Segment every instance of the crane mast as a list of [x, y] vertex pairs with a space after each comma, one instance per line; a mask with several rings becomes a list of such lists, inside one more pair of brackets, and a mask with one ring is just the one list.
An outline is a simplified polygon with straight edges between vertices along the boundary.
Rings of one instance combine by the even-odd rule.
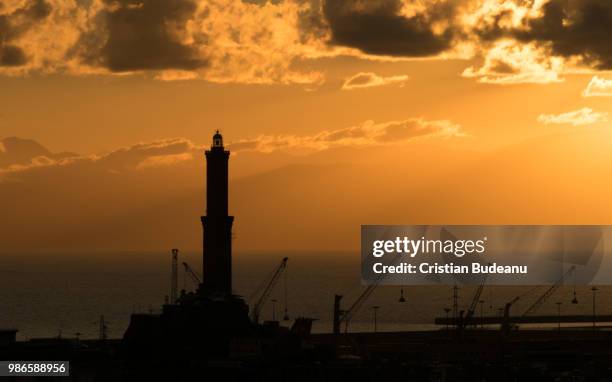
[[258, 323], [260, 314], [272, 291], [280, 279], [281, 276], [286, 269], [287, 265], [288, 257], [284, 257], [281, 262], [275, 269], [270, 279], [265, 285], [265, 287], [259, 298], [255, 303], [251, 312], [251, 318], [253, 322]]
[[473, 317], [474, 313], [475, 313], [476, 307], [479, 301], [483, 291], [488, 274], [485, 274], [483, 277], [482, 282], [479, 284], [473, 297], [469, 308], [466, 315], [466, 322]]
[[[563, 283], [566, 278], [575, 271], [576, 266], [572, 266], [556, 283], [551, 286], [521, 315], [524, 317], [534, 312], [542, 306], [554, 293]], [[504, 310], [502, 326], [502, 331], [508, 332], [511, 328], [510, 308], [520, 299], [534, 292], [539, 286], [535, 286], [520, 296], [515, 297], [512, 301], [506, 303]]]
[[522, 316], [524, 317], [534, 312], [542, 306], [555, 292], [563, 283], [566, 278], [574, 272], [576, 267], [574, 265], [567, 270], [555, 284], [554, 284], [541, 296], [524, 312]]
[[178, 256], [179, 250], [175, 248], [172, 251], [171, 274], [170, 297], [169, 304], [176, 304], [178, 295], [177, 293], [178, 287], [178, 266], [177, 268]]
[[[373, 283], [369, 285], [351, 306], [348, 310], [340, 310], [340, 303], [343, 296], [339, 295], [335, 295], [334, 305], [333, 328], [333, 334], [340, 334], [340, 327], [341, 323], [345, 323], [345, 330], [347, 329], [350, 321], [356, 312], [358, 311], [365, 301], [382, 281], [385, 277], [381, 274]], [[389, 265], [395, 265], [401, 258], [401, 256], [395, 256], [389, 263]]]
[[473, 297], [472, 301], [468, 310], [466, 316], [467, 319], [471, 318], [474, 315], [476, 307], [481, 295], [484, 288], [484, 280], [483, 283], [479, 285]]
[[341, 295], [335, 295], [334, 310], [334, 319], [333, 328], [334, 334], [339, 334], [341, 322], [345, 324], [345, 329], [347, 329], [350, 321], [356, 312], [358, 311], [365, 301], [377, 287], [378, 283], [369, 285], [348, 310], [341, 310], [340, 307]]

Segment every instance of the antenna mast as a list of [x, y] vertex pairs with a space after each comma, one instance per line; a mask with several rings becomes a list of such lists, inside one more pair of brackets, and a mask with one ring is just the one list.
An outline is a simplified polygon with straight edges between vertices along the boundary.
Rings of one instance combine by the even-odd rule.
[[171, 279], [170, 300], [170, 304], [175, 304], [177, 300], [178, 280], [178, 254], [179, 250], [175, 248], [172, 251], [172, 260]]

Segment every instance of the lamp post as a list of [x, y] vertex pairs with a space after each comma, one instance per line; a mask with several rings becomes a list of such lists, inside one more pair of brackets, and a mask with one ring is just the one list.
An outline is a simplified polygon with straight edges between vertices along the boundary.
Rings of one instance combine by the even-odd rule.
[[377, 311], [379, 308], [379, 306], [372, 306], [371, 308], [373, 311], [373, 315], [374, 331], [376, 334], [377, 330]]
[[481, 324], [481, 328], [484, 328], [484, 313], [483, 308], [485, 300], [479, 300], [480, 308]]
[[444, 309], [444, 310], [446, 314], [446, 329], [448, 332], [449, 326], [449, 314], [451, 310], [451, 309], [447, 307], [445, 308]]
[[453, 316], [454, 324], [457, 325], [458, 315], [459, 311], [458, 310], [458, 304], [459, 294], [458, 296], [459, 287], [455, 284], [453, 288]]
[[558, 331], [562, 330], [561, 329], [561, 308], [562, 302], [556, 302], [557, 307], [558, 319]]
[[591, 288], [592, 294], [592, 317], [593, 323], [592, 321], [593, 327], [594, 330], [596, 326], [596, 293], [598, 289], [595, 285]]

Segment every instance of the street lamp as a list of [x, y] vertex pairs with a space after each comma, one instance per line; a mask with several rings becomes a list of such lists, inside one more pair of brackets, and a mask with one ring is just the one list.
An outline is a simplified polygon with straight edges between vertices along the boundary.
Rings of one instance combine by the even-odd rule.
[[593, 329], [595, 329], [596, 325], [596, 293], [598, 289], [595, 285], [591, 288], [592, 294], [592, 309]]
[[558, 331], [562, 330], [561, 329], [561, 308], [562, 302], [556, 302], [558, 314]]
[[373, 314], [374, 330], [375, 334], [377, 331], [377, 311], [379, 308], [379, 306], [372, 306], [371, 309], [373, 310]]
[[451, 309], [447, 307], [445, 308], [444, 309], [444, 310], [446, 314], [446, 329], [448, 332], [449, 326], [449, 314], [451, 310]]
[[481, 328], [484, 328], [484, 314], [483, 310], [484, 302], [486, 301], [482, 300], [479, 300], [480, 308], [481, 324]]

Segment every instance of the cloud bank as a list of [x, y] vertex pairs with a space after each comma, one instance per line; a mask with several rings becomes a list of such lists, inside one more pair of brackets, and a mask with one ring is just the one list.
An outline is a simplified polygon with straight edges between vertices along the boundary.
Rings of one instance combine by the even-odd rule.
[[403, 86], [410, 76], [402, 75], [383, 77], [371, 72], [362, 72], [350, 77], [345, 80], [342, 86], [342, 90], [351, 90], [368, 88], [393, 84], [397, 84]]
[[0, 73], [7, 75], [24, 75], [32, 73], [99, 74], [149, 74], [161, 80], [203, 79], [214, 82], [273, 84], [320, 84], [325, 75], [308, 64], [323, 57], [352, 56], [370, 60], [398, 60], [428, 58], [469, 58], [482, 61], [466, 69], [464, 76], [495, 84], [559, 82], [563, 74], [578, 67], [591, 70], [612, 70], [612, 49], [608, 39], [612, 32], [612, 3], [606, 0], [434, 0], [383, 0], [379, 1], [345, 0], [289, 0], [267, 1], [217, 0], [5, 0], [0, 7]]
[[583, 97], [612, 97], [612, 80], [594, 76], [589, 83], [586, 88], [583, 92]]
[[430, 121], [420, 118], [414, 118], [405, 120], [376, 123], [372, 121], [366, 121], [358, 125], [334, 130], [324, 131], [311, 135], [302, 136], [288, 135], [262, 135], [254, 139], [241, 140], [232, 144], [230, 149], [240, 151], [250, 151], [271, 152], [279, 150], [304, 151], [317, 151], [341, 147], [352, 147], [399, 144], [409, 142], [416, 139], [431, 138], [447, 138], [464, 136], [461, 126], [446, 120]]
[[477, 78], [479, 82], [492, 84], [507, 85], [525, 83], [548, 84], [562, 81], [560, 75], [564, 70], [564, 61], [558, 57], [551, 57], [544, 51], [533, 44], [521, 45], [512, 40], [502, 40], [493, 45], [484, 58], [483, 63], [479, 66], [471, 66], [464, 70], [463, 76], [469, 78]]
[[450, 49], [457, 31], [452, 23], [458, 2], [451, 1], [415, 2], [406, 2], [394, 0], [372, 1], [348, 0], [328, 0], [323, 2], [323, 15], [329, 26], [330, 34], [330, 43], [355, 48], [365, 53], [376, 55], [423, 57], [439, 54]]
[[35, 141], [14, 137], [0, 140], [0, 176], [22, 173], [31, 170], [37, 170], [56, 167], [86, 166], [95, 167], [103, 171], [114, 173], [137, 170], [151, 167], [172, 165], [181, 162], [191, 160], [200, 149], [191, 142], [183, 138], [166, 139], [123, 147], [101, 154], [81, 155], [73, 153], [53, 153]]
[[578, 126], [590, 125], [607, 121], [608, 113], [596, 112], [590, 108], [582, 108], [582, 109], [557, 115], [553, 114], [543, 114], [538, 117], [538, 122], [539, 122], [545, 125], [556, 124]]
[[[13, 137], [0, 140], [0, 180], [31, 171], [58, 168], [80, 167], [85, 166], [109, 173], [120, 173], [144, 170], [155, 167], [164, 167], [193, 162], [196, 158], [200, 158], [206, 146], [198, 145], [185, 138], [173, 138], [141, 143], [115, 149], [106, 153], [83, 155], [72, 153], [52, 153], [35, 141]], [[407, 120], [378, 123], [367, 121], [355, 126], [333, 130], [326, 130], [307, 136], [284, 135], [262, 135], [256, 138], [240, 140], [229, 145], [233, 153], [248, 152], [270, 153], [276, 151], [308, 153], [335, 148], [394, 145], [407, 143], [417, 139], [445, 139], [464, 136], [461, 126], [446, 120], [430, 121], [420, 118], [407, 119]]]

